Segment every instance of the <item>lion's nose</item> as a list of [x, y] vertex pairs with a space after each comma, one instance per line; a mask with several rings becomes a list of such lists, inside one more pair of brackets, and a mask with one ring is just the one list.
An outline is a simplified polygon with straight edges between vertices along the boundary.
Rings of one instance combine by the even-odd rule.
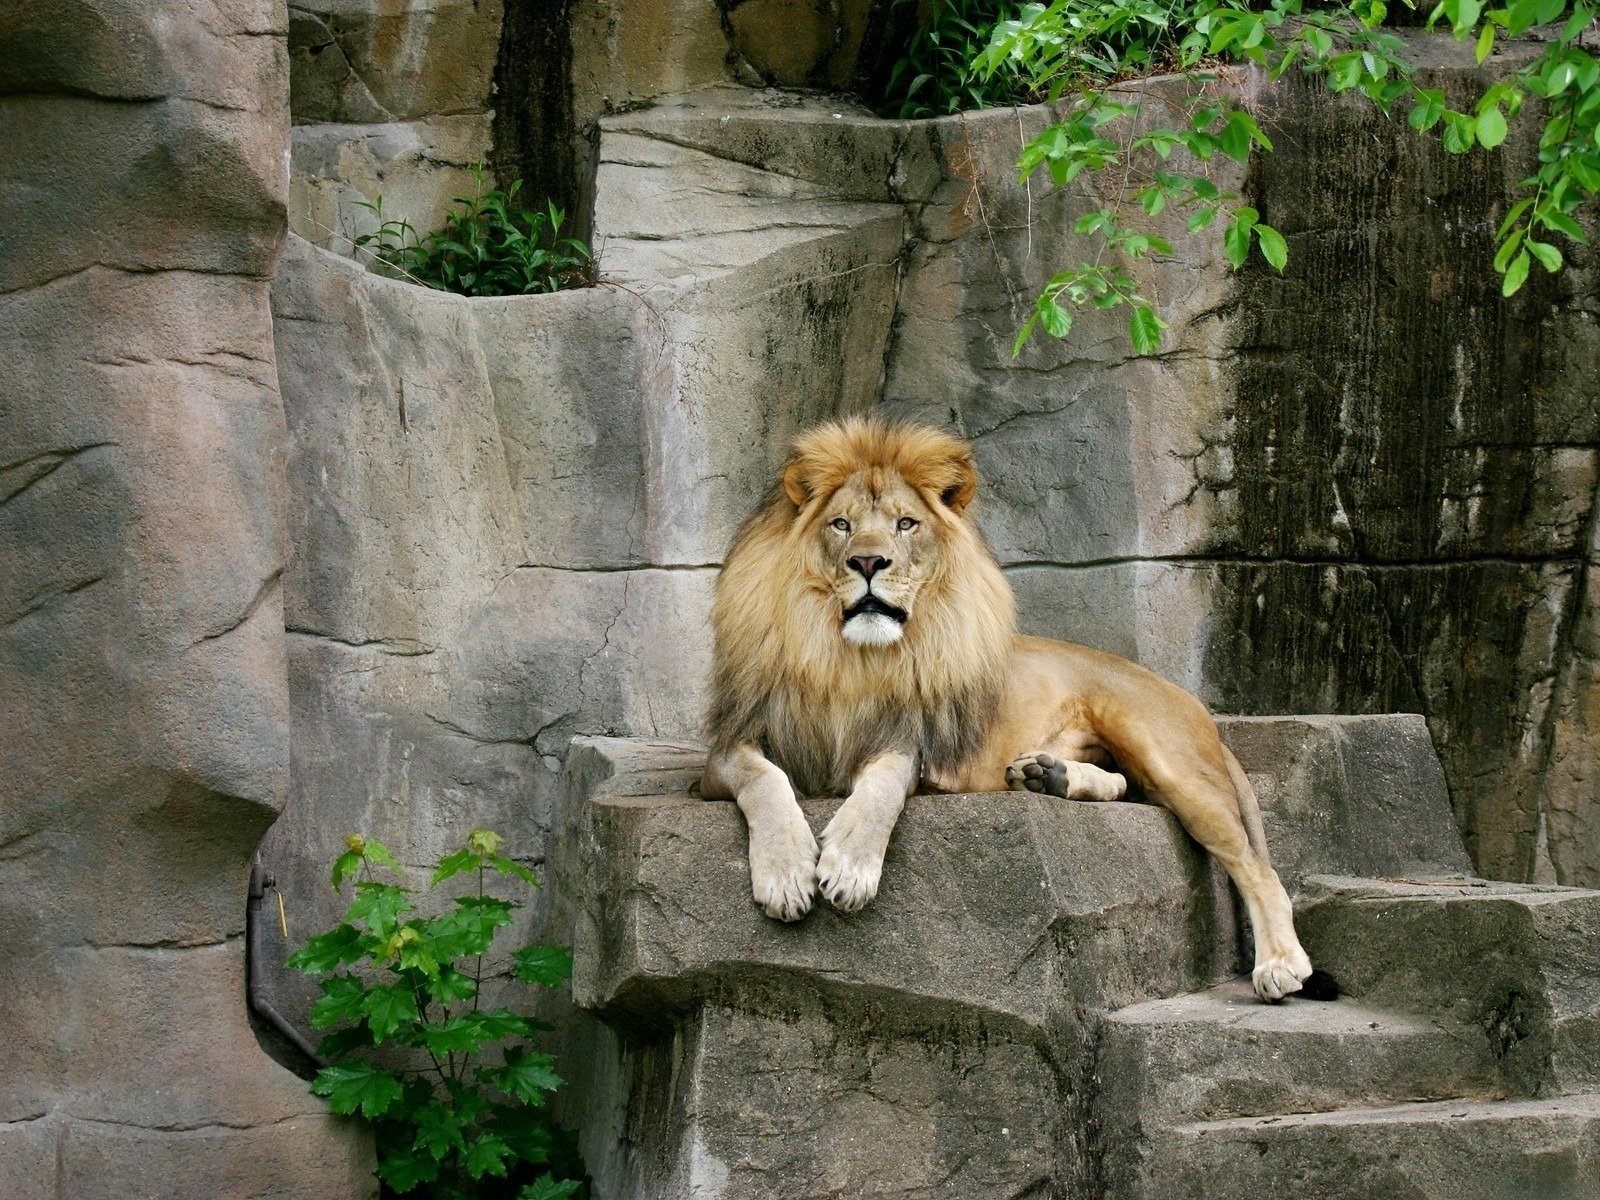
[[869, 582], [875, 574], [889, 567], [892, 563], [888, 559], [878, 556], [852, 556], [847, 560], [850, 566], [861, 574]]

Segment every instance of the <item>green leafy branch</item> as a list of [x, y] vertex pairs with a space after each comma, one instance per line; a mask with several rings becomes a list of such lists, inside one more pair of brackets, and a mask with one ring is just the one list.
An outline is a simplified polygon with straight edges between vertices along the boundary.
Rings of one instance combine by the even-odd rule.
[[[311, 1091], [327, 1098], [334, 1113], [362, 1115], [375, 1125], [379, 1177], [397, 1194], [427, 1186], [428, 1195], [460, 1200], [478, 1196], [484, 1178], [525, 1178], [518, 1200], [562, 1200], [578, 1193], [582, 1183], [531, 1169], [551, 1162], [558, 1150], [556, 1133], [542, 1113], [545, 1098], [562, 1084], [551, 1057], [527, 1044], [551, 1026], [502, 1007], [482, 1007], [483, 963], [499, 929], [511, 924], [521, 903], [488, 894], [489, 873], [538, 886], [534, 872], [500, 853], [501, 838], [489, 830], [475, 830], [462, 849], [443, 858], [431, 874], [430, 888], [463, 874], [475, 873], [477, 886], [436, 917], [416, 916], [411, 889], [379, 879], [374, 868], [399, 869], [383, 844], [352, 834], [331, 870], [335, 891], [350, 881], [353, 893], [342, 922], [290, 956], [287, 966], [322, 978], [310, 1022], [318, 1030], [339, 1027], [322, 1039], [317, 1052], [334, 1062], [316, 1075]], [[556, 988], [571, 975], [571, 957], [565, 949], [534, 944], [511, 955], [513, 974], [524, 983]], [[373, 1053], [386, 1046], [399, 1047], [378, 1064]]]
[[[1002, 70], [1021, 75], [1052, 101], [1071, 93], [1068, 115], [1027, 144], [1018, 159], [1023, 179], [1045, 164], [1059, 187], [1086, 170], [1131, 169], [1133, 157], [1166, 159], [1178, 149], [1203, 166], [1218, 153], [1242, 164], [1256, 146], [1270, 152], [1271, 142], [1242, 107], [1206, 100], [1190, 107], [1181, 126], [1154, 128], [1119, 145], [1099, 131], [1108, 121], [1138, 113], [1138, 100], [1109, 99], [1115, 84], [1165, 68], [1197, 72], [1217, 61], [1250, 62], [1277, 80], [1292, 68], [1324, 80], [1332, 92], [1358, 91], [1387, 113], [1405, 104], [1408, 124], [1421, 133], [1439, 128], [1443, 147], [1451, 154], [1500, 147], [1529, 96], [1540, 101], [1545, 116], [1536, 172], [1518, 185], [1525, 195], [1512, 206], [1500, 227], [1494, 264], [1507, 297], [1524, 285], [1532, 262], [1557, 272], [1565, 259], [1554, 239], [1586, 240], [1574, 212], [1600, 189], [1600, 63], [1581, 43], [1597, 22], [1595, 0], [1519, 0], [1494, 8], [1478, 0], [1441, 0], [1431, 12], [1429, 27], [1445, 23], [1458, 40], [1474, 39], [1477, 61], [1483, 63], [1500, 39], [1543, 33], [1543, 51], [1506, 80], [1492, 84], [1465, 110], [1451, 109], [1443, 92], [1417, 84], [1400, 38], [1379, 28], [1388, 13], [1383, 0], [1355, 0], [1331, 9], [1304, 10], [1301, 0], [1276, 0], [1256, 11], [1243, 0], [1057, 0], [1024, 5], [1013, 19], [1000, 21], [970, 69], [981, 78]], [[1101, 209], [1099, 222], [1079, 221], [1078, 233], [1100, 238], [1097, 257], [1051, 279], [1013, 348], [1018, 353], [1036, 327], [1061, 337], [1072, 325], [1060, 302], [1105, 308], [1131, 304], [1130, 336], [1140, 354], [1158, 349], [1160, 325], [1125, 273], [1102, 264], [1108, 252], [1130, 262], [1155, 244], [1133, 241], [1118, 209]], [[1225, 215], [1224, 252], [1234, 269], [1245, 263], [1252, 242], [1271, 267], [1282, 272], [1289, 256], [1286, 241], [1252, 209], [1219, 192], [1205, 175], [1158, 171], [1134, 197], [1148, 216], [1156, 216], [1168, 203], [1191, 206], [1190, 233]]]

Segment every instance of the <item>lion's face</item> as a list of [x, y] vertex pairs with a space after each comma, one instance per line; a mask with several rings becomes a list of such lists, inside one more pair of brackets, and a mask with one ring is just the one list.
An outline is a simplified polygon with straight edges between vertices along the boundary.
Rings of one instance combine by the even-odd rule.
[[839, 605], [840, 632], [847, 641], [862, 647], [886, 646], [898, 641], [914, 614], [918, 591], [937, 568], [941, 546], [935, 515], [914, 489], [897, 475], [873, 488], [871, 479], [858, 474], [836, 491], [814, 524], [819, 563], [830, 579], [833, 593]]
[[716, 667], [707, 733], [718, 746], [759, 745], [799, 790], [819, 795], [845, 788], [865, 758], [889, 748], [914, 749], [930, 771], [964, 762], [983, 738], [994, 704], [1006, 683], [1015, 635], [1014, 602], [1004, 575], [985, 545], [970, 508], [979, 482], [968, 445], [936, 428], [849, 417], [817, 427], [800, 436], [775, 488], [739, 531], [720, 575], [712, 617], [716, 638]]

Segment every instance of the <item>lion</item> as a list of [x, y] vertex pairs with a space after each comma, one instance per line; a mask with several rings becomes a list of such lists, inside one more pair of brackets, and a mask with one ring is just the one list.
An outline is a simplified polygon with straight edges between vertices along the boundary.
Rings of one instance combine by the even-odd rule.
[[[1223, 865], [1244, 900], [1255, 942], [1254, 990], [1268, 1002], [1301, 990], [1313, 969], [1294, 929], [1291, 902], [1271, 865], [1252, 787], [1199, 699], [1131, 661], [1080, 645], [1018, 634], [1011, 588], [975, 523], [972, 505], [979, 483], [969, 445], [935, 428], [852, 418], [815, 427], [798, 439], [778, 483], [739, 529], [718, 580], [713, 611], [714, 672], [708, 730], [711, 747], [701, 795], [736, 801], [748, 825], [752, 898], [769, 917], [794, 922], [809, 913], [818, 892], [842, 912], [858, 911], [876, 896], [891, 832], [911, 792], [985, 792], [1024, 789], [1068, 800], [1119, 801], [1133, 780], [1144, 797], [1169, 809], [1196, 840]], [[847, 797], [817, 838], [795, 798], [797, 794]]]

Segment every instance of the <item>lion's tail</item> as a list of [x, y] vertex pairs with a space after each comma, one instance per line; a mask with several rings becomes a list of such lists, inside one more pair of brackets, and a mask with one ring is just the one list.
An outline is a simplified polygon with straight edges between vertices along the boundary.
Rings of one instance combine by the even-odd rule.
[[1227, 746], [1223, 744], [1222, 751], [1236, 794], [1240, 813], [1251, 847], [1266, 865], [1271, 865], [1260, 809], [1252, 786], [1236, 757]]

